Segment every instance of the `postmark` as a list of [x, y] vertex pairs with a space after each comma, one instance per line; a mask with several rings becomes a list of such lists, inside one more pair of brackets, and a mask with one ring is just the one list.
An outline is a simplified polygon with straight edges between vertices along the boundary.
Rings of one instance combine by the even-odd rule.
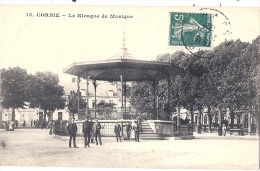
[[211, 14], [203, 13], [193, 13], [175, 12], [171, 12], [170, 15], [170, 45], [177, 46], [182, 46], [203, 47], [209, 47], [211, 46], [212, 24], [212, 18]]

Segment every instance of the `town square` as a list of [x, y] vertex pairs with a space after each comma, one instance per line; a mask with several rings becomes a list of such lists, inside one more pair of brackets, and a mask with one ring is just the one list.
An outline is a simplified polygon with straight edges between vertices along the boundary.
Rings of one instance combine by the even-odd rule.
[[115, 137], [103, 137], [103, 142], [102, 146], [98, 146], [94, 143], [90, 143], [90, 148], [84, 148], [83, 137], [77, 137], [77, 146], [80, 148], [68, 148], [68, 137], [62, 136], [49, 135], [46, 129], [18, 129], [13, 132], [0, 131], [0, 136], [5, 138], [0, 140], [5, 142], [5, 147], [1, 146], [1, 165], [8, 166], [16, 166], [55, 167], [69, 167], [102, 168], [122, 168], [171, 169], [222, 169], [231, 168], [235, 170], [245, 170], [258, 168], [259, 140], [256, 136], [249, 137], [233, 136], [220, 137], [216, 135], [213, 136], [208, 133], [203, 135], [198, 135], [195, 139], [189, 140], [175, 140], [171, 139], [163, 140], [140, 140], [140, 143], [137, 143], [133, 140], [124, 140], [120, 143], [116, 142]]
[[150, 6], [72, 6], [30, 5], [14, 5], [6, 4], [1, 6], [0, 31], [1, 62], [0, 67], [0, 166], [7, 167], [99, 168], [152, 169], [193, 169], [254, 170], [259, 168], [260, 74], [260, 58], [259, 7], [178, 7], [162, 6], [158, 8]]

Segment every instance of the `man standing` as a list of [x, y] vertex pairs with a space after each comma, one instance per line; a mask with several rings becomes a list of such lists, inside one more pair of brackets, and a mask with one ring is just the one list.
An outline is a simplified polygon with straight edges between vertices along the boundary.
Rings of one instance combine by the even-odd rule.
[[139, 127], [139, 131], [143, 132], [142, 131], [142, 118], [143, 117], [139, 116], [137, 118], [137, 124]]
[[26, 126], [26, 121], [24, 120], [22, 125], [24, 129]]
[[100, 131], [101, 127], [100, 122], [99, 124], [97, 119], [96, 118], [95, 122], [92, 127], [92, 130], [95, 137], [96, 145], [98, 145], [98, 140], [99, 142], [99, 144], [102, 145], [102, 143]]
[[226, 136], [226, 131], [227, 127], [224, 123], [222, 128], [223, 136]]
[[117, 122], [116, 122], [114, 127], [114, 131], [116, 135], [117, 143], [119, 139], [121, 143], [121, 135], [120, 137], [121, 128], [120, 124]]
[[89, 145], [91, 136], [91, 128], [92, 130], [91, 122], [89, 122], [88, 118], [85, 118], [85, 123], [84, 121], [83, 126], [84, 140], [84, 147], [86, 148], [87, 146], [90, 147]]
[[140, 128], [138, 123], [136, 120], [135, 126], [134, 124], [133, 128], [135, 135], [135, 141], [138, 142], [139, 142], [139, 140]]
[[126, 129], [127, 135], [127, 140], [130, 140], [130, 138], [132, 127], [129, 121], [127, 121]]
[[71, 141], [73, 138], [73, 142], [74, 148], [78, 148], [76, 145], [76, 140], [77, 126], [75, 122], [74, 123], [75, 119], [76, 118], [71, 118], [71, 124], [70, 122], [67, 128], [67, 129], [69, 133], [70, 138], [69, 139], [69, 148], [71, 148]]

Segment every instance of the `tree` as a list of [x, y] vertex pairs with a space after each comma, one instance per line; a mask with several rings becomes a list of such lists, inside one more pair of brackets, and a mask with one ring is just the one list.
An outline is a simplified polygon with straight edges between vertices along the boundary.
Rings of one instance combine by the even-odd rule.
[[2, 100], [2, 106], [5, 108], [11, 108], [12, 110], [12, 120], [15, 120], [15, 109], [19, 108], [23, 108], [27, 99], [26, 92], [26, 87], [27, 71], [18, 67], [14, 67], [14, 68], [3, 69], [1, 74], [1, 78]]
[[232, 41], [226, 41], [222, 43], [218, 46], [213, 49], [212, 53], [209, 54], [211, 58], [208, 62], [207, 67], [209, 72], [203, 78], [206, 83], [205, 89], [206, 97], [205, 101], [210, 101], [211, 105], [218, 108], [219, 114], [218, 120], [220, 125], [222, 125], [222, 115], [221, 110], [225, 108], [229, 108], [232, 110], [236, 107], [241, 106], [235, 103], [239, 93], [241, 93], [237, 87], [238, 80], [231, 80], [236, 75], [236, 71], [230, 71], [235, 68], [240, 68], [234, 65], [235, 61], [238, 60], [241, 55], [248, 45], [248, 43], [241, 42], [240, 40]]
[[[78, 113], [78, 94], [76, 92], [72, 91], [71, 91], [68, 97], [68, 102], [67, 106], [69, 111], [73, 116], [73, 118], [75, 114]], [[86, 107], [86, 103], [84, 99], [82, 97], [80, 93], [79, 105], [79, 109], [85, 109]]]
[[249, 58], [250, 56], [251, 67], [249, 71], [250, 71], [248, 76], [253, 80], [253, 84], [250, 87], [253, 85], [255, 92], [255, 97], [253, 103], [253, 105], [255, 109], [256, 128], [256, 133], [259, 134], [259, 126], [260, 106], [260, 36], [257, 37], [257, 38], [253, 40], [251, 44], [249, 44], [244, 54], [242, 55], [246, 58]]
[[[199, 103], [195, 100], [200, 97], [200, 90], [199, 92], [200, 84], [200, 78], [203, 74], [205, 69], [204, 70], [203, 65], [200, 64], [199, 59], [185, 53], [181, 51], [178, 51], [173, 54], [166, 54], [158, 56], [158, 60], [161, 61], [167, 62], [168, 60], [172, 64], [171, 83], [170, 88], [170, 92], [171, 108], [175, 108], [177, 112], [177, 126], [181, 125], [180, 124], [179, 122], [180, 114], [180, 108], [183, 107], [190, 110], [191, 112], [191, 116], [192, 124], [193, 126], [193, 107]], [[176, 67], [176, 66], [180, 67], [184, 72], [177, 75], [174, 71], [174, 67]], [[167, 87], [159, 87], [163, 90]], [[166, 84], [163, 85], [166, 86]], [[166, 94], [163, 95], [166, 96]]]
[[[211, 126], [211, 109], [217, 108], [219, 115], [218, 120], [220, 125], [222, 125], [222, 113], [223, 109], [230, 109], [231, 117], [231, 121], [234, 120], [233, 110], [248, 109], [255, 107], [257, 115], [257, 124], [259, 120], [260, 84], [260, 44], [260, 35], [251, 44], [237, 40], [232, 40], [223, 42], [212, 50], [203, 52], [201, 58], [179, 51], [173, 54], [162, 54], [157, 57], [158, 61], [168, 62], [172, 64], [172, 72], [170, 78], [171, 82], [170, 89], [171, 106], [167, 106], [167, 90], [167, 79], [161, 79], [158, 86], [159, 106], [166, 106], [171, 109], [175, 108], [178, 114], [180, 106], [190, 110], [191, 112], [195, 109], [199, 110], [200, 115], [203, 108], [208, 108], [208, 112], [209, 130]], [[133, 93], [131, 97], [134, 106], [137, 106], [139, 110], [147, 112], [153, 108], [153, 93], [151, 93], [153, 89], [150, 83], [146, 82], [142, 83], [135, 83]], [[180, 67], [184, 72], [177, 75], [174, 72], [174, 66]], [[198, 120], [198, 127], [201, 123]]]
[[97, 104], [97, 109], [96, 109], [99, 114], [102, 115], [108, 115], [112, 113], [114, 111], [112, 110], [116, 108], [114, 106], [116, 105], [113, 103], [109, 103], [102, 101]]
[[30, 98], [29, 97], [30, 107], [39, 107], [39, 108], [44, 110], [44, 120], [46, 120], [46, 116], [47, 114], [49, 119], [51, 117], [50, 116], [55, 109], [64, 109], [65, 106], [64, 89], [62, 86], [58, 85], [59, 81], [58, 75], [54, 74], [50, 72], [38, 72], [34, 75], [36, 76], [30, 75], [29, 78], [29, 86], [28, 91], [31, 93], [28, 93]]
[[142, 113], [154, 113], [153, 108], [153, 90], [151, 82], [145, 81], [141, 82], [135, 82], [133, 83], [131, 88], [130, 89], [130, 102], [133, 107], [138, 111]]

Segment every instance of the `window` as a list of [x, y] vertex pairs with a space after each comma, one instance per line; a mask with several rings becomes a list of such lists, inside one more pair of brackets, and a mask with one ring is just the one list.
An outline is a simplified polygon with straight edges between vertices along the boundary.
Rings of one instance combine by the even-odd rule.
[[62, 112], [58, 112], [58, 119], [59, 121], [62, 120]]
[[43, 112], [39, 112], [39, 120], [42, 121], [43, 119]]
[[113, 100], [109, 100], [109, 103], [112, 104], [113, 104]]

